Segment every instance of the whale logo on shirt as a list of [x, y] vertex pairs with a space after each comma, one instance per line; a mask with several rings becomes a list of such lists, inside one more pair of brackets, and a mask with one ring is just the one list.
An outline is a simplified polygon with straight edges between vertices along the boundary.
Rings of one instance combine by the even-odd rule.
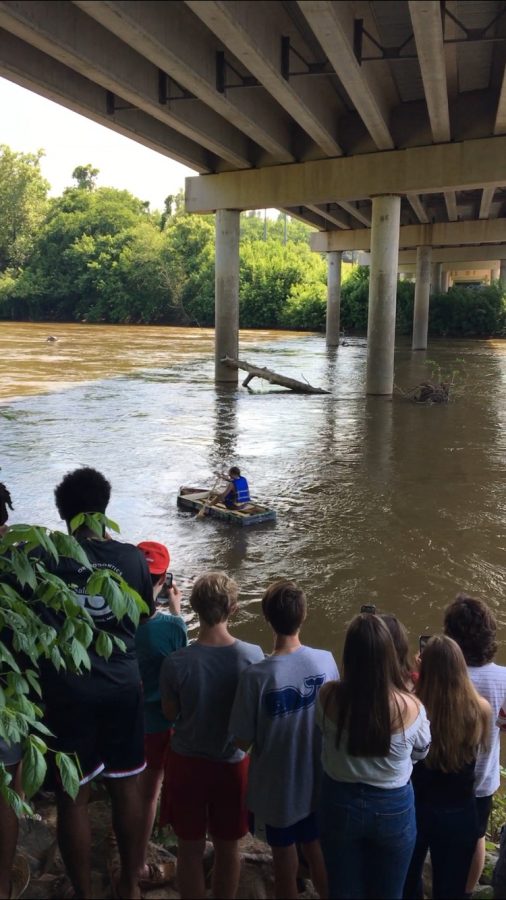
[[309, 676], [304, 679], [304, 686], [306, 690], [304, 693], [296, 687], [289, 685], [283, 688], [269, 691], [264, 695], [263, 702], [267, 715], [271, 718], [283, 717], [307, 708], [314, 704], [319, 690], [325, 679], [325, 675], [321, 675]]

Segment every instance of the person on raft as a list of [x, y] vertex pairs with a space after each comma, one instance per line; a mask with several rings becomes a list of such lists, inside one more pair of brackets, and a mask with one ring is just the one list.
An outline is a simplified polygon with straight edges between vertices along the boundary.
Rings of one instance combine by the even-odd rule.
[[234, 466], [229, 469], [228, 475], [220, 473], [220, 477], [224, 479], [228, 484], [226, 490], [220, 495], [218, 499], [224, 502], [225, 506], [230, 509], [239, 508], [244, 504], [250, 502], [250, 497], [249, 486], [246, 478], [242, 476], [239, 468]]

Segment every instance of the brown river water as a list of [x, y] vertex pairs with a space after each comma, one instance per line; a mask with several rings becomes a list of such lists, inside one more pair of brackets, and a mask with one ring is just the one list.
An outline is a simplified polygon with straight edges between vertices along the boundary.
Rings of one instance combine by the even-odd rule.
[[[326, 350], [322, 335], [262, 331], [241, 333], [241, 357], [331, 390], [329, 396], [306, 396], [283, 392], [255, 379], [252, 390], [216, 388], [213, 382], [213, 331], [193, 329], [3, 323], [0, 327], [0, 404], [7, 418], [0, 416], [0, 478], [9, 485], [15, 503], [12, 522], [34, 522], [62, 528], [53, 501], [53, 487], [67, 470], [85, 464], [100, 468], [113, 483], [110, 516], [120, 523], [124, 540], [154, 539], [168, 543], [172, 570], [186, 592], [195, 576], [207, 569], [224, 569], [239, 581], [242, 597], [234, 633], [269, 648], [270, 637], [260, 615], [260, 596], [269, 581], [284, 574], [298, 580], [308, 593], [309, 614], [304, 633], [305, 642], [333, 650], [339, 659], [346, 625], [364, 602], [396, 614], [407, 624], [415, 650], [419, 633], [440, 631], [443, 608], [460, 589], [476, 593], [495, 606], [501, 626], [499, 660], [506, 663], [505, 531], [506, 393], [506, 342], [434, 342], [427, 353], [411, 353], [408, 342], [399, 341], [396, 354], [396, 383], [406, 389], [431, 375], [426, 359], [436, 361], [445, 373], [459, 369], [456, 398], [447, 406], [420, 407], [399, 399], [365, 398], [366, 339], [352, 338], [338, 352]], [[176, 495], [180, 484], [212, 485], [214, 469], [240, 465], [255, 496], [271, 502], [277, 511], [277, 523], [242, 529], [207, 519], [202, 521], [176, 510]], [[49, 333], [59, 340], [47, 344]]]

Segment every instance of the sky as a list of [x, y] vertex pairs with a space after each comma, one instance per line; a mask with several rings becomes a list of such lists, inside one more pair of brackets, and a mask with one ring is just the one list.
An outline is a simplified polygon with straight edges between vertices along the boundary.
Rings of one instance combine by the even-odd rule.
[[51, 195], [59, 195], [64, 188], [72, 184], [72, 172], [76, 166], [90, 163], [100, 171], [97, 181], [98, 186], [109, 186], [128, 190], [143, 201], [149, 200], [152, 209], [162, 209], [165, 197], [183, 188], [185, 176], [197, 174], [190, 169], [142, 145], [7, 80], [0, 78], [0, 108], [1, 112], [0, 143], [7, 144], [15, 151], [34, 152], [42, 147], [47, 155], [41, 160], [41, 171], [51, 186]]

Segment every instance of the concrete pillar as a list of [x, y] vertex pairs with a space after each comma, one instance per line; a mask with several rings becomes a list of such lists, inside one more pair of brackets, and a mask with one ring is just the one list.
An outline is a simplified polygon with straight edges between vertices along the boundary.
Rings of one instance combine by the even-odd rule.
[[491, 281], [498, 281], [500, 278], [500, 269], [492, 269], [491, 272]]
[[432, 266], [431, 280], [431, 284], [430, 293], [435, 294], [440, 293], [442, 289], [441, 283], [442, 263], [434, 263]]
[[342, 252], [338, 251], [327, 252], [327, 299], [326, 322], [326, 343], [328, 347], [339, 347], [340, 323], [341, 270]]
[[506, 260], [501, 260], [500, 267], [500, 279], [503, 289], [505, 289], [506, 291]]
[[220, 361], [223, 356], [238, 357], [239, 334], [239, 247], [240, 211], [223, 209], [216, 212], [215, 261], [215, 381], [220, 382], [238, 382], [238, 372], [223, 365]]
[[370, 274], [367, 343], [367, 394], [387, 395], [393, 392], [396, 302], [400, 212], [401, 201], [399, 196], [387, 195], [372, 198], [371, 263]]
[[413, 318], [413, 323], [412, 350], [425, 350], [427, 347], [431, 268], [432, 254], [432, 248], [429, 246], [417, 246], [416, 275]]
[[442, 275], [441, 283], [442, 291], [443, 293], [447, 293], [449, 289], [450, 283], [450, 275], [448, 270], [443, 270]]

